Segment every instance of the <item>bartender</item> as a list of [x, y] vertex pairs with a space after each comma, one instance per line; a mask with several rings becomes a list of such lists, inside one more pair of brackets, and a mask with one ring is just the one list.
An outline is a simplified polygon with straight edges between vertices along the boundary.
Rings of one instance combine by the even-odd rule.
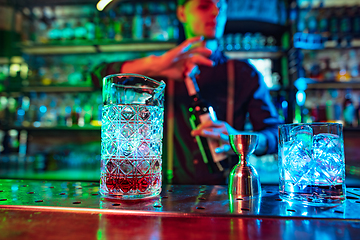
[[[227, 17], [227, 0], [178, 0], [177, 16], [184, 28], [186, 40], [176, 47], [159, 56], [150, 56], [123, 62], [103, 63], [97, 66], [92, 73], [92, 78], [95, 85], [100, 86], [103, 78], [107, 75], [121, 73], [134, 73], [173, 82], [173, 93], [166, 92], [167, 95], [173, 94], [173, 120], [171, 129], [168, 113], [169, 106], [165, 106], [163, 161], [163, 170], [167, 171], [163, 178], [163, 183], [184, 184], [226, 184], [229, 171], [238, 161], [237, 157], [232, 154], [228, 139], [229, 134], [247, 134], [243, 130], [248, 115], [254, 132], [258, 133], [259, 141], [254, 154], [259, 155], [269, 154], [277, 152], [278, 132], [277, 128], [281, 121], [271, 100], [269, 92], [259, 72], [251, 65], [247, 61], [229, 60], [219, 48], [218, 41], [223, 35]], [[210, 120], [202, 123], [192, 130], [190, 125], [188, 108], [191, 102], [183, 79], [195, 68], [199, 69], [196, 79], [203, 98], [212, 104], [217, 115], [218, 121]], [[215, 150], [219, 154], [226, 153], [230, 158], [221, 162], [224, 171], [211, 173], [202, 159], [199, 148], [195, 140], [195, 135], [215, 139], [223, 143]], [[169, 138], [167, 132], [170, 128], [173, 132]], [[228, 98], [230, 94], [234, 99]], [[231, 61], [232, 67], [228, 67]], [[166, 100], [164, 104], [169, 104]], [[169, 152], [173, 153], [170, 157]]]

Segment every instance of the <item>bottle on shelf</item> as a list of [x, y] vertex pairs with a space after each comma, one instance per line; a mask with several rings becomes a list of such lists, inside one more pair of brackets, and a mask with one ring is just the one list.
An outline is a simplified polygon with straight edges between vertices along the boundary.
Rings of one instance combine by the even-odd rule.
[[343, 113], [342, 99], [342, 95], [339, 92], [341, 91], [337, 90], [333, 90], [331, 93], [331, 95], [334, 100], [334, 120], [337, 121], [342, 121], [343, 119], [342, 113]]
[[352, 127], [354, 126], [355, 114], [355, 108], [352, 99], [351, 90], [347, 90], [345, 94], [345, 97], [343, 105], [343, 110], [344, 126]]
[[299, 13], [297, 24], [297, 31], [300, 32], [307, 32], [306, 19], [307, 12], [304, 10], [305, 11], [300, 10]]
[[338, 81], [343, 82], [350, 81], [351, 77], [348, 67], [347, 62], [348, 59], [346, 54], [342, 54], [340, 58], [339, 59], [339, 68], [340, 68], [337, 74], [336, 79]]
[[143, 38], [143, 23], [142, 12], [142, 8], [141, 4], [136, 4], [135, 7], [135, 16], [133, 17], [132, 30], [132, 38], [135, 40], [142, 40]]
[[85, 22], [86, 36], [86, 40], [89, 41], [93, 41], [95, 38], [95, 22], [94, 24], [93, 19], [87, 19], [86, 24]]
[[318, 31], [326, 41], [329, 37], [329, 11], [323, 8], [320, 8], [319, 13], [317, 17], [318, 27]]
[[326, 58], [323, 60], [324, 64], [324, 68], [322, 70], [322, 74], [321, 74], [324, 80], [327, 81], [334, 81], [335, 77], [335, 73], [334, 72], [330, 67], [330, 58]]
[[360, 125], [360, 95], [359, 93], [358, 104], [357, 109], [356, 110], [357, 122], [357, 126], [359, 129]]
[[115, 16], [113, 20], [114, 34], [115, 32], [114, 40], [117, 41], [122, 41], [123, 39], [123, 24], [121, 20], [119, 9], [116, 9], [115, 12]]
[[359, 62], [357, 58], [357, 54], [355, 50], [353, 49], [349, 51], [349, 55], [348, 68], [349, 69], [352, 80], [354, 79], [358, 79], [359, 77]]
[[314, 8], [311, 8], [311, 9], [307, 14], [305, 21], [307, 24], [307, 31], [312, 34], [318, 32], [318, 26], [317, 15], [318, 11]]
[[66, 21], [64, 29], [62, 31], [62, 40], [66, 42], [70, 41], [74, 39], [74, 31], [73, 26], [71, 21], [67, 22]]
[[[192, 102], [189, 110], [190, 114], [190, 118], [189, 118], [192, 129], [195, 129], [200, 123], [211, 120], [216, 122], [216, 114], [212, 106], [207, 103], [201, 96], [199, 90], [195, 77], [185, 76], [185, 83], [188, 93], [191, 98]], [[223, 167], [221, 166], [220, 161], [226, 158], [226, 154], [219, 154], [215, 153], [215, 149], [219, 146], [219, 141], [207, 138], [199, 137], [195, 137], [198, 144], [203, 160], [207, 165], [210, 172], [214, 173], [215, 172], [223, 171]]]
[[76, 26], [74, 30], [74, 36], [75, 40], [79, 41], [83, 41], [83, 40], [87, 39], [87, 33], [86, 24], [84, 20], [79, 20], [78, 22], [77, 20]]
[[115, 40], [115, 34], [116, 36], [115, 29], [115, 24], [116, 12], [114, 10], [110, 10], [109, 13], [109, 15], [107, 17], [107, 23], [106, 27], [107, 39], [111, 41], [114, 40]]
[[143, 35], [144, 39], [150, 39], [151, 33], [152, 16], [150, 14], [150, 8], [149, 3], [144, 3], [143, 6], [142, 16], [143, 20]]
[[360, 37], [360, 8], [359, 6], [355, 6], [353, 12], [354, 10], [354, 15], [352, 19], [352, 33], [355, 38], [356, 38]]
[[310, 62], [309, 77], [313, 79], [320, 80], [324, 79], [323, 78], [321, 68], [319, 62], [316, 58], [316, 56], [315, 52], [311, 52], [310, 55]]
[[340, 36], [342, 40], [341, 46], [348, 47], [352, 46], [351, 45], [352, 35], [351, 36], [352, 29], [351, 31], [352, 26], [351, 23], [352, 13], [351, 8], [343, 8], [341, 12], [342, 12], [342, 15], [340, 20], [339, 23]]
[[51, 23], [51, 28], [48, 32], [48, 36], [49, 42], [53, 42], [52, 43], [56, 42], [60, 40], [62, 35], [62, 32], [60, 28], [60, 24], [58, 20], [57, 22], [56, 20]]
[[339, 24], [341, 12], [340, 14], [337, 8], [334, 8], [330, 10], [331, 12], [329, 18], [329, 25], [330, 37], [332, 41], [338, 42], [339, 40]]

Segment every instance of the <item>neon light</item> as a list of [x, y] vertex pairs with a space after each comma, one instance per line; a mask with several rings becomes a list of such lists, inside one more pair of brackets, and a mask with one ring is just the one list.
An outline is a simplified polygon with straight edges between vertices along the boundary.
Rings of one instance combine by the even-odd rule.
[[[195, 136], [195, 138], [198, 144], [200, 152], [202, 156], [204, 163], [208, 164], [207, 163], [209, 162], [206, 155], [204, 148], [201, 142], [201, 140], [199, 136]], [[196, 126], [194, 121], [192, 117], [195, 115], [192, 115], [190, 119], [190, 124], [192, 128], [192, 129], [196, 129]], [[196, 117], [195, 118], [196, 120]]]
[[305, 102], [306, 98], [306, 95], [304, 91], [301, 90], [297, 92], [296, 97], [297, 104], [300, 106], [303, 106]]
[[113, 1], [111, 0], [100, 0], [97, 4], [96, 6], [99, 11], [101, 11], [111, 2]]

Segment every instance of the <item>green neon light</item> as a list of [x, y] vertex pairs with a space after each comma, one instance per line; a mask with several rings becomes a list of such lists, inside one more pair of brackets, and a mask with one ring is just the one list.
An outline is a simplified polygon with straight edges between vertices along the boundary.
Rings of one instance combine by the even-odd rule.
[[[204, 163], [208, 164], [209, 162], [206, 155], [204, 148], [201, 142], [201, 140], [199, 136], [195, 136], [195, 138], [198, 144], [200, 152], [202, 156]], [[193, 117], [196, 119], [197, 118], [193, 115], [190, 116], [192, 117], [188, 120], [190, 120], [190, 124], [192, 129], [196, 129], [196, 127]]]

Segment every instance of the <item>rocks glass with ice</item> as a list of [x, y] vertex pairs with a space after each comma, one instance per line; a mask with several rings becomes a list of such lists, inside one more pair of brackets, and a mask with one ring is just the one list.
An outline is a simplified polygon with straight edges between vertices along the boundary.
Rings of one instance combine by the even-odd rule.
[[278, 151], [280, 180], [280, 197], [286, 200], [298, 200], [311, 205], [322, 205], [342, 203], [345, 199], [345, 163], [343, 137], [343, 128], [341, 124], [335, 123], [315, 123], [311, 124], [286, 124], [279, 126], [279, 147]]
[[101, 164], [100, 191], [102, 195], [108, 198], [119, 199], [138, 199], [156, 196], [161, 192], [162, 141], [163, 135], [163, 111], [165, 83], [163, 81], [159, 82], [145, 76], [134, 74], [118, 74], [108, 76], [103, 79], [103, 102], [101, 136]]

